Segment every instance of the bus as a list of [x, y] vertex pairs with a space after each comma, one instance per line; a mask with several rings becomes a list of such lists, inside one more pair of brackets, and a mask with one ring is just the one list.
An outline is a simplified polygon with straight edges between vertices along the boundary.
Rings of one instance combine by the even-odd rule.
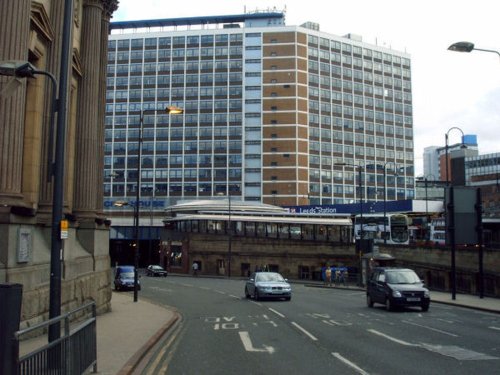
[[374, 243], [381, 243], [405, 245], [409, 245], [409, 230], [410, 218], [405, 214], [393, 214], [393, 213], [385, 215], [385, 226], [384, 223], [384, 214], [363, 214], [363, 223], [361, 223], [361, 215], [355, 215], [354, 237], [359, 240], [361, 233], [361, 225], [363, 225], [363, 239], [373, 239]]

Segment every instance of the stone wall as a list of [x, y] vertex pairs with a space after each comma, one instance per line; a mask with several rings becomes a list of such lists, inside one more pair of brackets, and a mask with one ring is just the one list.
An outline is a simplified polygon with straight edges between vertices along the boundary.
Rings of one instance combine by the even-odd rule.
[[[284, 276], [293, 279], [319, 279], [322, 266], [328, 264], [334, 266], [346, 266], [358, 270], [360, 264], [354, 244], [339, 244], [326, 242], [268, 238], [240, 237], [236, 236], [231, 239], [231, 276], [246, 276], [241, 268], [242, 263], [249, 264], [251, 272], [257, 267], [275, 265]], [[394, 265], [415, 269], [431, 289], [447, 291], [451, 290], [451, 251], [445, 248], [386, 246], [380, 245], [379, 252], [391, 254], [395, 258]], [[171, 232], [165, 238], [182, 239], [184, 250], [183, 259], [189, 264], [196, 260], [202, 263], [201, 273], [211, 275], [227, 275], [227, 270], [219, 268], [220, 261], [224, 261], [227, 268], [229, 243], [227, 235], [219, 234], [179, 233]], [[472, 294], [479, 294], [478, 263], [478, 249], [474, 247], [459, 247], [456, 251], [456, 271], [457, 291]], [[483, 261], [484, 277], [484, 293], [488, 296], [500, 297], [500, 250], [484, 249]], [[308, 267], [309, 271], [306, 277], [301, 271], [302, 267]], [[351, 274], [352, 280], [356, 280], [356, 276]]]

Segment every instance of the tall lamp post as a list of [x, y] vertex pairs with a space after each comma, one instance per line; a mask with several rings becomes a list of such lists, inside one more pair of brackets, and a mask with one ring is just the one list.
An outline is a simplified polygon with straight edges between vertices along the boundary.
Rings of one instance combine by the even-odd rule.
[[[49, 166], [48, 179], [53, 176], [52, 224], [51, 235], [50, 272], [49, 313], [49, 318], [54, 318], [60, 315], [61, 311], [61, 260], [62, 240], [60, 230], [61, 223], [63, 216], [64, 159], [65, 141], [66, 109], [66, 100], [57, 100], [57, 82], [55, 77], [50, 72], [38, 70], [30, 63], [26, 61], [2, 61], [0, 64], [0, 75], [16, 77], [17, 78], [32, 78], [36, 75], [44, 75], [48, 77], [52, 84], [51, 107], [49, 136], [48, 159]], [[49, 326], [49, 343], [60, 337], [60, 323], [55, 323]], [[56, 111], [58, 113], [57, 130], [55, 150], [52, 150], [53, 146], [52, 142], [54, 131], [54, 120]], [[60, 74], [65, 84], [61, 84], [59, 96], [62, 97], [65, 90], [67, 78], [65, 74]]]
[[[480, 298], [483, 298], [483, 288], [484, 284], [483, 273], [483, 253], [482, 240], [483, 242], [482, 233], [482, 218], [481, 191], [482, 190], [478, 189], [477, 207], [478, 213], [478, 223], [477, 223], [479, 242], [479, 263], [480, 285]], [[500, 58], [500, 52], [496, 50], [484, 49], [475, 47], [474, 43], [464, 41], [460, 42], [457, 42], [451, 45], [448, 49], [452, 51], [461, 52], [465, 52], [469, 53], [475, 50], [483, 52], [492, 53], [497, 54]], [[455, 299], [455, 290], [453, 290], [452, 298]], [[498, 185], [498, 178], [497, 180], [497, 187]]]
[[[143, 137], [143, 130], [144, 114], [149, 112], [154, 113], [160, 111], [155, 109], [153, 110], [142, 110], [140, 113], [139, 124], [138, 147], [138, 155], [136, 183], [136, 197], [134, 211], [134, 237], [135, 243], [134, 266], [134, 302], [138, 302], [138, 277], [139, 257], [140, 253], [139, 248], [139, 226], [140, 208], [141, 174], [141, 161]], [[164, 110], [166, 114], [180, 114], [185, 113], [183, 109], [173, 106], [167, 106]]]

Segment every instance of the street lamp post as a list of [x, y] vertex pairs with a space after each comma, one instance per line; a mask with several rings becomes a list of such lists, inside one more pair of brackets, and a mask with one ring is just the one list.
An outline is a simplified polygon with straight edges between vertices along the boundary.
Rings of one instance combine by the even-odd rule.
[[[139, 233], [140, 203], [141, 179], [141, 161], [142, 153], [143, 133], [144, 113], [149, 112], [155, 113], [159, 111], [155, 109], [153, 110], [141, 110], [140, 114], [139, 123], [138, 148], [138, 154], [136, 184], [136, 195], [134, 211], [134, 238], [135, 242], [134, 265], [134, 302], [138, 302], [138, 273], [140, 249], [139, 248]], [[167, 106], [164, 111], [168, 114], [183, 114], [183, 109], [173, 106]]]
[[[48, 173], [48, 181], [52, 175], [53, 177], [52, 222], [51, 237], [50, 270], [49, 313], [49, 318], [55, 318], [61, 314], [61, 254], [63, 244], [60, 231], [61, 222], [63, 217], [64, 158], [65, 142], [66, 108], [66, 100], [57, 100], [57, 81], [53, 74], [46, 71], [38, 70], [30, 63], [26, 61], [4, 61], [0, 63], [0, 75], [11, 76], [19, 78], [32, 78], [36, 75], [45, 75], [51, 80], [52, 86], [50, 124], [49, 134], [48, 161], [49, 166]], [[55, 323], [49, 326], [49, 343], [60, 337], [60, 323]], [[65, 97], [62, 93], [67, 91], [67, 76], [61, 72], [62, 82], [59, 93], [60, 97]], [[52, 137], [54, 130], [54, 120], [56, 111], [58, 114], [57, 129], [55, 150], [53, 150]], [[65, 64], [63, 55], [62, 63], [63, 69]]]

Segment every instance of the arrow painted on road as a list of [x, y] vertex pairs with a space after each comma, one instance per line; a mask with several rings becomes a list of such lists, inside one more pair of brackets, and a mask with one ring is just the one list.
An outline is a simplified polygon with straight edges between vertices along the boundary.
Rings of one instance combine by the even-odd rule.
[[272, 355], [275, 351], [274, 347], [263, 345], [263, 348], [254, 348], [248, 332], [244, 331], [239, 331], [240, 338], [246, 351], [251, 352], [267, 352]]

